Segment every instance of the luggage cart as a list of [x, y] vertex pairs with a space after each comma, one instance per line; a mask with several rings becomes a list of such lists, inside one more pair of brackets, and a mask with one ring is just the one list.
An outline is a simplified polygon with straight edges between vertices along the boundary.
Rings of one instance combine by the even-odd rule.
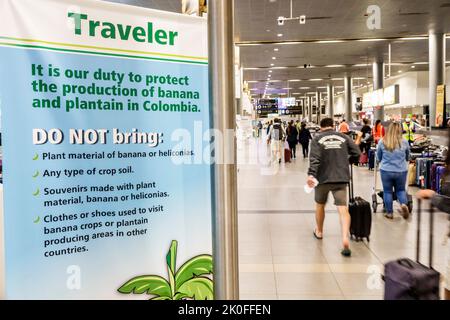
[[[378, 205], [382, 204], [383, 206], [383, 213], [387, 212], [386, 211], [384, 203], [384, 197], [383, 199], [384, 194], [383, 189], [379, 189], [377, 188], [378, 182], [379, 162], [375, 159], [374, 176], [374, 184], [372, 198], [372, 208], [374, 213], [377, 213]], [[408, 205], [407, 203], [408, 208], [411, 213], [413, 212], [413, 198], [409, 193], [408, 191], [409, 185], [406, 191], [407, 191]], [[393, 200], [397, 202], [397, 198], [395, 192], [393, 195]], [[381, 202], [378, 202], [379, 197], [381, 200]]]

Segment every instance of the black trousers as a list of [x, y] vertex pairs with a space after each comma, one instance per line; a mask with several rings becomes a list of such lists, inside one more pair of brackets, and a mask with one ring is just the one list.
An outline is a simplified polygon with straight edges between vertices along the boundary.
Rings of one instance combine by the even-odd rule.
[[369, 151], [371, 147], [372, 146], [368, 143], [361, 143], [359, 147], [360, 147], [361, 152], [364, 152], [368, 154]]
[[294, 142], [288, 142], [290, 150], [292, 154], [293, 158], [296, 158], [296, 144], [298, 143]]
[[308, 156], [309, 152], [309, 142], [301, 142], [302, 147], [303, 151], [303, 156], [306, 158]]

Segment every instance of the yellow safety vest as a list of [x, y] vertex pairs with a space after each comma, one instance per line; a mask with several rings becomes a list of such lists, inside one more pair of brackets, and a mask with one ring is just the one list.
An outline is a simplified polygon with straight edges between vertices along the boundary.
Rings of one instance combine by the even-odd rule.
[[403, 136], [405, 140], [413, 142], [414, 140], [414, 133], [413, 131], [414, 127], [414, 123], [410, 122], [409, 124], [405, 122], [403, 124], [403, 130], [405, 133]]

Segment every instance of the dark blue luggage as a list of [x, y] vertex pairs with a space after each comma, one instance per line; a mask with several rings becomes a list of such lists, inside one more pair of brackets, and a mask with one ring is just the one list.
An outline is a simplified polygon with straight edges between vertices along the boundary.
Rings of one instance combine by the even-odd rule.
[[385, 266], [384, 281], [385, 279], [385, 287], [384, 300], [440, 300], [440, 274], [432, 268], [433, 246], [433, 226], [434, 214], [432, 206], [430, 209], [430, 225], [429, 268], [419, 262], [420, 258], [420, 237], [421, 215], [421, 201], [419, 201], [417, 213], [417, 228], [416, 261], [406, 258], [401, 259], [387, 263]]
[[436, 191], [438, 194], [442, 194], [442, 188], [443, 180], [447, 170], [445, 166], [439, 166], [436, 170]]
[[446, 164], [443, 162], [434, 162], [431, 166], [431, 189], [437, 192], [439, 181], [440, 180], [437, 174], [437, 172], [438, 168], [443, 166]]

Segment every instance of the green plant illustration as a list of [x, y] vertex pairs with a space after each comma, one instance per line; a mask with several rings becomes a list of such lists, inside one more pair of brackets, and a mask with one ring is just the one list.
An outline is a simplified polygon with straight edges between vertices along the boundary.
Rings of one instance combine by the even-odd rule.
[[213, 264], [211, 255], [203, 255], [197, 256], [184, 263], [178, 270], [176, 267], [176, 262], [178, 242], [173, 240], [166, 258], [168, 273], [168, 280], [156, 275], [144, 276], [135, 277], [121, 286], [118, 291], [123, 294], [146, 294], [155, 296], [149, 300], [213, 300], [213, 282], [210, 277], [213, 273]]

